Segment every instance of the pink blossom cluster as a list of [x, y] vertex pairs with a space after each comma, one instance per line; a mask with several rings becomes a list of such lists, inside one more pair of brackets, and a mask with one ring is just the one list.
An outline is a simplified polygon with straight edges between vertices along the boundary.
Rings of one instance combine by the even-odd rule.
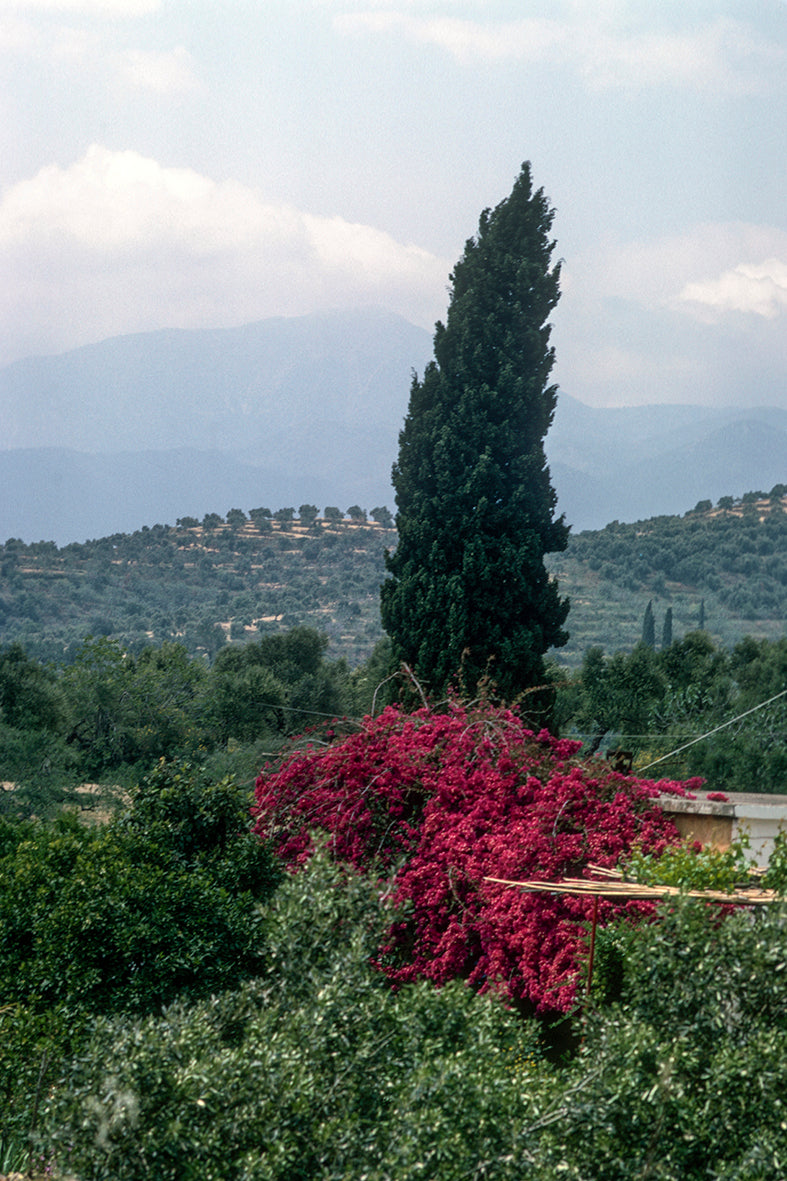
[[[396, 984], [424, 976], [439, 985], [458, 976], [478, 990], [496, 989], [541, 1011], [566, 1011], [573, 1005], [585, 946], [584, 930], [593, 904], [589, 899], [530, 893], [486, 880], [491, 877], [515, 881], [582, 876], [591, 864], [612, 868], [634, 846], [656, 854], [679, 836], [654, 799], [664, 791], [682, 795], [697, 784], [641, 780], [612, 771], [602, 760], [580, 758], [581, 743], [529, 731], [514, 711], [483, 704], [469, 709], [457, 702], [438, 712], [424, 708], [411, 715], [392, 707], [326, 748], [310, 748], [293, 754], [277, 769], [263, 769], [256, 784], [256, 832], [272, 839], [284, 860], [294, 868], [309, 858], [315, 829], [327, 833], [333, 856], [386, 879], [395, 915], [378, 963]], [[622, 908], [603, 901], [599, 920], [607, 921]], [[628, 904], [637, 914], [648, 908]]]

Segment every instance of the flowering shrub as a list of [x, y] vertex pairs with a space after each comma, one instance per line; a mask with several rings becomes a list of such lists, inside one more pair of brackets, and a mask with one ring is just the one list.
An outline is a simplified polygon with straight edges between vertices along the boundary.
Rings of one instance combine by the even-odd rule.
[[646, 884], [672, 886], [684, 891], [701, 890], [730, 893], [739, 888], [750, 885], [750, 869], [757, 864], [748, 854], [750, 845], [749, 837], [743, 833], [726, 848], [702, 845], [699, 841], [687, 840], [668, 847], [658, 856], [650, 856], [635, 848], [625, 867], [626, 875], [635, 881]]
[[[514, 712], [485, 704], [468, 709], [455, 702], [442, 713], [424, 709], [409, 715], [392, 706], [328, 747], [295, 752], [277, 769], [264, 768], [256, 784], [256, 832], [272, 839], [281, 857], [294, 869], [310, 857], [313, 829], [326, 831], [333, 856], [388, 880], [388, 893], [396, 915], [378, 963], [395, 983], [425, 977], [440, 985], [458, 976], [479, 990], [497, 989], [540, 1010], [569, 1010], [574, 1000], [584, 929], [592, 904], [588, 899], [528, 893], [490, 882], [486, 878], [553, 880], [580, 875], [589, 863], [612, 867], [634, 847], [657, 853], [679, 838], [673, 825], [653, 801], [661, 791], [685, 794], [684, 785], [640, 780], [617, 773], [598, 761], [579, 759], [580, 743], [530, 731]], [[605, 922], [621, 907], [602, 901], [599, 916]]]

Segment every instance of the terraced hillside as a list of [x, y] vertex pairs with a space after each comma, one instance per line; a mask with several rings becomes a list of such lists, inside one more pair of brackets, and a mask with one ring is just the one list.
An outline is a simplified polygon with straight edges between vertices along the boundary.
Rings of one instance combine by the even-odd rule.
[[[50, 541], [28, 545], [11, 538], [0, 549], [0, 645], [18, 640], [36, 657], [60, 661], [89, 634], [114, 636], [132, 649], [172, 639], [211, 658], [226, 642], [237, 643], [305, 622], [329, 635], [331, 658], [344, 656], [352, 666], [366, 658], [382, 635], [378, 603], [379, 584], [385, 576], [384, 549], [396, 545], [396, 535], [384, 510], [373, 510], [381, 524], [358, 510], [352, 519], [336, 510], [324, 517], [312, 516], [305, 505], [303, 521], [292, 510], [210, 513], [201, 520], [182, 518], [176, 526], [160, 525], [60, 548]], [[704, 625], [717, 641], [729, 647], [746, 634], [771, 639], [783, 634], [787, 607], [787, 499], [778, 485], [770, 496], [751, 492], [739, 500], [724, 496], [714, 507], [708, 500], [681, 516], [664, 516], [628, 524], [613, 522], [604, 529], [572, 536], [566, 553], [550, 556], [549, 567], [571, 599], [569, 644], [554, 655], [563, 664], [576, 667], [588, 645], [600, 645], [610, 652], [630, 649], [641, 637], [645, 610], [652, 601], [658, 647], [667, 610], [671, 609], [673, 638]]]

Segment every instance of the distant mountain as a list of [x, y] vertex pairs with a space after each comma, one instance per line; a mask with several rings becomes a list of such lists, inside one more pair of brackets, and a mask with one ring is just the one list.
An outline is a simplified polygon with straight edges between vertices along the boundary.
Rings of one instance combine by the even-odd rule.
[[314, 448], [320, 455], [345, 440], [347, 430], [366, 442], [383, 432], [382, 445], [394, 456], [397, 434], [408, 399], [410, 368], [422, 369], [431, 352], [431, 335], [394, 314], [373, 310], [267, 320], [237, 328], [202, 331], [170, 330], [114, 338], [60, 355], [25, 359], [0, 370], [0, 408], [4, 448], [63, 447], [86, 452], [165, 450], [183, 447], [227, 451], [247, 450], [261, 464], [275, 454], [277, 467], [302, 458], [304, 448]]
[[273, 319], [235, 329], [158, 332], [115, 338], [58, 356], [30, 358], [0, 370], [0, 480], [6, 492], [0, 503], [0, 538], [80, 540], [209, 511], [305, 503], [393, 507], [390, 473], [408, 400], [412, 368], [422, 371], [432, 352], [431, 334], [392, 314], [372, 311]]
[[[276, 318], [234, 329], [153, 332], [115, 338], [57, 356], [29, 358], [0, 370], [0, 538], [83, 540], [210, 511], [306, 503], [395, 507], [389, 478], [407, 405], [412, 368], [421, 374], [432, 353], [431, 334], [386, 311], [368, 310], [291, 318]], [[593, 409], [562, 392], [547, 449], [560, 507], [575, 530], [601, 527], [608, 522], [686, 511], [699, 500], [787, 483], [787, 412], [775, 409], [743, 410], [661, 405], [615, 409]]]
[[562, 393], [547, 444], [553, 483], [558, 493], [559, 506], [575, 530], [600, 528], [612, 520], [631, 521], [686, 512], [699, 501], [758, 490], [769, 491], [775, 484], [787, 482], [787, 411], [777, 408], [717, 408], [666, 404], [619, 408], [591, 408]]

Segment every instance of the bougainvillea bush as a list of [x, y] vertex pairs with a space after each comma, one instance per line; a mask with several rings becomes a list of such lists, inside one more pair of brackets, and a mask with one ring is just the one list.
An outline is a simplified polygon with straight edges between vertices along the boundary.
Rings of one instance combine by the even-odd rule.
[[[684, 794], [696, 784], [656, 783], [616, 773], [600, 760], [581, 759], [579, 743], [528, 730], [514, 711], [484, 703], [468, 708], [455, 701], [437, 712], [427, 708], [408, 714], [391, 705], [376, 718], [367, 717], [356, 732], [293, 753], [277, 768], [264, 768], [256, 783], [256, 832], [271, 839], [284, 861], [294, 870], [311, 856], [315, 831], [325, 832], [334, 857], [383, 880], [394, 917], [378, 963], [395, 984], [424, 977], [438, 984], [460, 977], [479, 990], [497, 990], [540, 1011], [568, 1011], [574, 1004], [592, 900], [526, 892], [487, 880], [555, 879], [582, 875], [589, 864], [613, 867], [633, 848], [656, 854], [679, 836], [654, 799], [665, 790]], [[598, 916], [603, 923], [621, 912], [621, 906], [602, 901]], [[628, 904], [632, 912], [643, 914], [644, 904]]]

